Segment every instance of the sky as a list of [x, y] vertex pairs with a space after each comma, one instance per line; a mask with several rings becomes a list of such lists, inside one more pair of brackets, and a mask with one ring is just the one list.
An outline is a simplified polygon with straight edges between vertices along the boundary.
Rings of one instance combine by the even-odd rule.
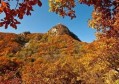
[[[32, 33], [45, 33], [51, 28], [59, 23], [63, 24], [68, 27], [70, 31], [71, 31], [78, 36], [81, 41], [91, 43], [89, 42], [93, 42], [95, 39], [95, 30], [91, 28], [88, 27], [88, 21], [91, 17], [91, 13], [93, 8], [85, 5], [79, 4], [75, 7], [76, 14], [76, 18], [75, 18], [72, 20], [68, 17], [63, 18], [56, 14], [48, 11], [49, 9], [48, 5], [48, 1], [46, 0], [42, 0], [43, 5], [42, 6], [42, 7], [35, 6], [31, 16], [25, 16], [23, 20], [20, 20], [21, 24], [18, 25], [16, 31], [14, 28], [10, 27], [7, 28], [9, 29], [4, 29], [4, 27], [2, 27], [0, 28], [0, 32], [4, 32], [21, 33], [26, 31], [30, 31]], [[0, 15], [0, 18], [3, 18], [3, 15]]]

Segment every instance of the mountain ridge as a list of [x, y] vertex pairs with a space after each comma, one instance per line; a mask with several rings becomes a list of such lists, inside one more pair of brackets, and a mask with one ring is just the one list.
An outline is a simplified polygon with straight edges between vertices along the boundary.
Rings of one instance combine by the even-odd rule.
[[[47, 54], [51, 52], [52, 52], [52, 50], [50, 51], [47, 50], [48, 48], [53, 46], [55, 47], [57, 46], [56, 50], [58, 50], [58, 52], [62, 52], [63, 48], [68, 49], [70, 45], [74, 45], [74, 43], [75, 41], [78, 45], [80, 41], [81, 42], [76, 35], [69, 30], [66, 26], [61, 24], [58, 24], [54, 26], [47, 32], [45, 33], [31, 33], [28, 31], [18, 34], [12, 33], [5, 33], [1, 32], [0, 35], [0, 43], [1, 47], [0, 48], [0, 52], [2, 56], [5, 55], [12, 53], [13, 54], [19, 55], [19, 53], [25, 49], [29, 49], [32, 47], [28, 48], [26, 48], [30, 46], [34, 47], [32, 49], [33, 51], [29, 51], [31, 52], [38, 53], [36, 52], [34, 50], [38, 51], [38, 49], [42, 51], [45, 52], [47, 51], [46, 55]], [[47, 49], [44, 48], [45, 46], [43, 45], [47, 45]], [[34, 48], [35, 44], [37, 48], [37, 49]], [[42, 56], [44, 54], [39, 51], [41, 53]], [[54, 32], [55, 29], [56, 29], [58, 30]], [[43, 46], [44, 46], [44, 47], [41, 47], [41, 50], [40, 47], [41, 46]], [[28, 55], [32, 55], [34, 54], [30, 54]], [[60, 46], [57, 45], [62, 45]]]

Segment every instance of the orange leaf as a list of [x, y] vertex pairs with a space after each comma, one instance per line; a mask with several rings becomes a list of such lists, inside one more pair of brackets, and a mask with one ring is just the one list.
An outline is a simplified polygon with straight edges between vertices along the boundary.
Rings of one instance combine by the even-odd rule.
[[3, 1], [2, 0], [1, 5], [3, 8], [7, 7], [7, 4]]
[[1, 6], [0, 8], [0, 13], [2, 13], [3, 12], [3, 8]]
[[17, 28], [16, 24], [11, 23], [10, 26], [14, 27], [13, 28], [17, 29]]

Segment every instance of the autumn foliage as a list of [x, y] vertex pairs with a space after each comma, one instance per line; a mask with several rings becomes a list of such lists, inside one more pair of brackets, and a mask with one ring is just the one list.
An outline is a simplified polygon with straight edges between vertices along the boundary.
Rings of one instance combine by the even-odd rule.
[[[52, 12], [56, 12], [54, 13], [58, 14], [63, 17], [68, 16], [72, 19], [76, 17], [74, 7], [78, 5], [77, 2], [80, 4], [85, 4], [89, 6], [93, 6], [94, 8], [93, 12], [92, 13], [92, 19], [89, 20], [89, 26], [96, 29], [105, 35], [109, 37], [118, 37], [119, 35], [118, 29], [119, 27], [118, 23], [119, 21], [119, 1], [117, 0], [97, 0], [99, 1], [93, 0], [78, 0], [80, 1], [72, 0], [49, 0], [49, 10]], [[21, 23], [17, 20], [20, 19], [24, 19], [22, 18], [26, 15], [31, 15], [31, 11], [33, 11], [33, 6], [38, 5], [40, 7], [42, 6], [42, 2], [39, 0], [26, 0], [22, 1], [18, 0], [13, 2], [17, 2], [15, 8], [11, 8], [11, 5], [9, 0], [2, 0], [0, 4], [1, 4], [0, 8], [0, 12], [1, 14], [4, 13], [4, 17], [5, 18], [1, 19], [0, 26], [5, 26], [5, 28], [8, 28], [8, 24], [9, 25], [16, 29], [17, 28], [17, 24], [19, 24]]]
[[105, 38], [98, 40], [95, 41], [91, 43], [87, 43], [79, 41], [66, 34], [62, 35], [53, 36], [49, 33], [42, 34], [38, 33], [28, 34], [24, 34], [0, 33], [1, 35], [0, 40], [2, 48], [0, 50], [0, 83], [3, 84], [13, 84], [11, 83], [20, 84], [34, 84], [32, 83], [41, 84], [47, 84], [45, 83], [51, 84], [55, 84], [53, 83], [59, 84], [63, 84], [61, 83], [68, 84], [118, 84], [119, 82], [118, 78], [119, 72], [118, 67], [119, 69], [119, 50], [118, 52], [119, 46], [119, 40], [113, 38], [109, 38], [109, 39]]
[[17, 3], [15, 8], [11, 8], [11, 4], [9, 2], [11, 1], [7, 0], [2, 1], [4, 0], [2, 0], [0, 4], [1, 4], [0, 11], [0, 13], [4, 13], [5, 16], [2, 20], [1, 18], [0, 26], [5, 26], [5, 28], [8, 28], [8, 24], [9, 25], [16, 29], [18, 27], [16, 25], [21, 23], [15, 18], [17, 17], [19, 19], [23, 19], [24, 15], [31, 15], [31, 11], [33, 11], [33, 6], [36, 5], [41, 6], [42, 4], [40, 0], [31, 0], [33, 1], [29, 0], [25, 0], [21, 2], [20, 0], [16, 0]]
[[[79, 0], [80, 5], [81, 4], [85, 4], [89, 6], [93, 6], [94, 9], [92, 13], [92, 18], [93, 19], [89, 20], [89, 26], [96, 29], [102, 33], [106, 34], [109, 37], [118, 37], [119, 35], [119, 31], [118, 33], [119, 27], [118, 23], [119, 21], [119, 1], [117, 0]], [[64, 16], [68, 16], [72, 18], [71, 19], [75, 18], [76, 17], [75, 14], [75, 10], [73, 9], [77, 4], [76, 5], [77, 1], [73, 0], [49, 0], [50, 11], [55, 12], [60, 15], [64, 17]]]
[[[12, 83], [19, 84], [62, 84], [119, 84], [119, 28], [119, 1], [117, 0], [79, 0], [78, 2], [81, 4], [85, 4], [89, 6], [93, 6], [95, 8], [94, 9], [92, 13], [92, 19], [89, 20], [89, 26], [93, 28], [97, 29], [97, 31], [96, 35], [97, 39], [94, 42], [90, 43], [81, 42], [80, 40], [75, 39], [70, 35], [69, 34], [57, 35], [57, 34], [54, 36], [49, 33], [48, 32], [44, 34], [36, 33], [31, 34], [29, 33], [18, 34], [8, 33], [0, 33], [0, 84], [14, 84]], [[1, 19], [0, 26], [5, 26], [6, 29], [9, 25], [16, 29], [17, 28], [17, 24], [20, 24], [19, 19], [23, 19], [24, 15], [31, 15], [31, 11], [33, 11], [33, 6], [37, 5], [41, 6], [42, 4], [40, 0], [26, 0], [22, 1], [18, 0], [15, 8], [11, 8], [9, 1], [10, 0], [2, 0], [0, 4], [0, 14], [4, 13], [5, 17]], [[49, 3], [50, 11], [58, 14], [63, 17], [68, 16], [72, 19], [76, 17], [74, 7], [77, 5], [75, 0], [49, 0]]]

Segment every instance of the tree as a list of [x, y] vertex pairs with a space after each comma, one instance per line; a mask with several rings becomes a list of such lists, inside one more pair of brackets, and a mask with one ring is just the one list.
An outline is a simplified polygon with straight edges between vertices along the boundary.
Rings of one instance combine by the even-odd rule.
[[[15, 8], [11, 8], [11, 4], [10, 3], [9, 4], [10, 0], [2, 0], [0, 4], [1, 5], [0, 10], [1, 15], [3, 12], [5, 16], [2, 20], [1, 18], [0, 26], [5, 26], [5, 28], [8, 28], [8, 24], [9, 25], [16, 29], [17, 28], [17, 24], [19, 24], [21, 23], [17, 20], [18, 19], [23, 19], [23, 16], [26, 15], [31, 15], [31, 11], [33, 11], [33, 7], [34, 5], [38, 5], [40, 7], [42, 4], [40, 0], [27, 0], [19, 1], [21, 0], [16, 0], [17, 3]], [[17, 19], [16, 19], [16, 17], [19, 17]]]
[[[85, 4], [89, 6], [93, 6], [94, 8], [93, 12], [92, 13], [92, 18], [93, 19], [89, 20], [89, 26], [96, 29], [100, 32], [109, 37], [119, 37], [119, 19], [119, 0], [79, 0], [77, 1], [81, 4]], [[33, 6], [38, 5], [40, 7], [42, 6], [42, 2], [39, 0], [27, 0], [19, 1], [21, 0], [16, 0], [17, 2], [16, 7], [12, 9], [9, 2], [11, 1], [9, 0], [2, 0], [1, 2], [0, 13], [4, 13], [5, 15], [5, 16], [2, 20], [1, 18], [0, 26], [5, 26], [6, 29], [8, 26], [9, 25], [16, 29], [17, 27], [16, 25], [21, 23], [15, 18], [18, 17], [18, 19], [23, 19], [23, 16], [26, 15], [31, 15], [31, 11], [33, 11]], [[75, 10], [73, 9], [76, 5], [77, 0], [49, 0], [49, 5], [51, 13], [52, 12], [56, 12], [54, 13], [58, 14], [63, 17], [68, 16], [72, 19], [76, 17], [75, 12]]]

